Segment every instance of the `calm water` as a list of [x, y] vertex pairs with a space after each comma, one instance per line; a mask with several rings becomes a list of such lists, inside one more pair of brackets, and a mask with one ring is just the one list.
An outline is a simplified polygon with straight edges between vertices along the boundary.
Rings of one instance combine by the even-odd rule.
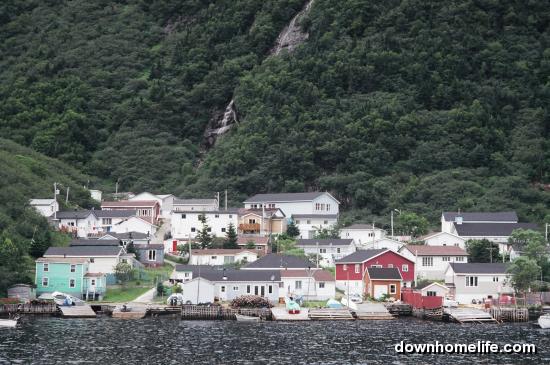
[[[96, 319], [66, 319], [46, 317], [25, 317], [18, 329], [0, 329], [0, 364], [16, 363], [27, 364], [249, 364], [498, 364], [550, 364], [550, 331], [536, 328], [530, 324], [478, 325], [460, 325], [423, 321], [412, 318], [377, 322], [358, 321], [293, 323], [272, 322], [246, 323], [231, 321], [182, 321], [171, 318], [151, 318], [131, 321], [119, 320], [103, 317]], [[423, 343], [437, 340], [448, 343], [474, 343], [478, 340], [489, 340], [499, 343], [532, 343], [537, 345], [538, 353], [533, 355], [404, 355], [395, 353], [394, 345], [401, 340], [414, 343]]]

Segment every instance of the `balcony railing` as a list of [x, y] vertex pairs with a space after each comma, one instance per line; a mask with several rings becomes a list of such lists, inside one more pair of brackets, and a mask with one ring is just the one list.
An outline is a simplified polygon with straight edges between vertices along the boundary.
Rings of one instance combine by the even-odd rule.
[[242, 231], [253, 232], [260, 231], [260, 224], [258, 223], [246, 223], [242, 224], [239, 224], [239, 230]]

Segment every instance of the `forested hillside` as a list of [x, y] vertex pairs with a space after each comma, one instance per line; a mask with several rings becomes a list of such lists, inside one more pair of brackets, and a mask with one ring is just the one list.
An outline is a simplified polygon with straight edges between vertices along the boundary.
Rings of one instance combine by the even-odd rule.
[[[174, 0], [68, 1], [11, 0], [0, 4], [0, 135], [61, 160], [109, 183], [120, 178], [122, 189], [168, 191], [183, 195], [211, 196], [213, 191], [228, 189], [233, 202], [256, 192], [293, 191], [318, 189], [332, 191], [353, 218], [387, 217], [392, 208], [414, 211], [429, 218], [434, 224], [442, 209], [517, 209], [521, 219], [541, 222], [550, 212], [550, 193], [543, 188], [550, 183], [549, 101], [550, 97], [550, 7], [544, 1], [478, 0], [441, 1], [419, 0], [400, 1], [316, 0], [301, 25], [310, 36], [294, 53], [268, 56], [278, 33], [304, 5], [304, 0], [178, 1]], [[240, 122], [207, 151], [203, 145], [203, 135], [212, 119], [219, 115], [233, 96]]]

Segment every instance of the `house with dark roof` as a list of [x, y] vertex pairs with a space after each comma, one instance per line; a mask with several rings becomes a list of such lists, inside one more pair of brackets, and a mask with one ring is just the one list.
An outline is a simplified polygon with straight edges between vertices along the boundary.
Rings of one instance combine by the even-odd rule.
[[241, 270], [275, 270], [298, 269], [307, 269], [316, 270], [318, 269], [315, 264], [304, 258], [299, 257], [295, 256], [272, 253], [259, 258], [255, 261], [248, 264], [241, 268]]
[[194, 265], [198, 265], [221, 266], [240, 262], [241, 263], [247, 263], [256, 261], [262, 251], [258, 251], [254, 249], [225, 249], [192, 249], [189, 260], [189, 264]]
[[279, 208], [287, 217], [291, 217], [299, 228], [301, 238], [313, 238], [316, 231], [323, 228], [328, 228], [336, 223], [339, 212], [339, 202], [329, 192], [304, 192], [302, 193], [281, 193], [257, 194], [245, 200], [244, 205], [246, 209]]
[[361, 295], [367, 292], [367, 288], [365, 282], [365, 276], [368, 268], [397, 268], [402, 278], [402, 286], [406, 286], [411, 287], [415, 277], [415, 262], [401, 254], [391, 250], [385, 249], [369, 249], [367, 250], [359, 250], [345, 257], [336, 261], [336, 287], [351, 294], [356, 293]]
[[299, 269], [289, 269], [281, 271], [282, 288], [280, 288], [280, 296], [301, 297], [305, 300], [325, 301], [329, 299], [334, 298], [336, 293], [335, 280], [334, 276], [329, 271], [323, 270]]
[[439, 246], [417, 245], [406, 245], [399, 252], [416, 263], [416, 275], [417, 281], [425, 279], [434, 280], [440, 280], [444, 279], [445, 272], [449, 264], [453, 262], [459, 262], [466, 263], [468, 260], [468, 253], [463, 249], [456, 246]]
[[173, 207], [172, 212], [186, 212], [193, 211], [202, 212], [219, 210], [219, 204], [217, 199], [181, 199], [175, 198], [173, 202]]
[[255, 249], [262, 252], [262, 256], [268, 253], [269, 237], [256, 236], [252, 236], [248, 235], [248, 236], [239, 235], [237, 239], [237, 245], [242, 249], [247, 248], [251, 248], [253, 243]]
[[513, 231], [517, 229], [539, 230], [538, 225], [530, 223], [463, 223], [461, 224], [455, 223], [454, 228], [454, 233], [466, 240], [478, 240], [485, 239], [498, 244], [500, 253], [508, 253], [511, 248], [508, 240]]
[[450, 263], [445, 273], [445, 284], [450, 290], [450, 296], [456, 300], [459, 304], [469, 304], [474, 301], [479, 302], [485, 299], [496, 299], [500, 296], [513, 294], [514, 291], [510, 283], [510, 278], [507, 272], [507, 264], [503, 263]]
[[145, 244], [134, 244], [136, 251], [136, 259], [143, 264], [148, 267], [156, 267], [164, 265], [164, 244], [153, 244], [147, 243]]
[[320, 266], [327, 267], [334, 267], [335, 260], [340, 259], [356, 251], [356, 247], [354, 241], [351, 239], [334, 239], [298, 239], [296, 242], [296, 247], [303, 249], [306, 255], [314, 255], [316, 264], [318, 262]]
[[59, 205], [56, 199], [30, 199], [29, 205], [36, 209], [39, 213], [45, 217], [53, 217], [55, 213], [59, 211]]
[[463, 223], [518, 223], [518, 218], [515, 211], [505, 211], [503, 212], [443, 212], [441, 218], [441, 232], [446, 232], [453, 233], [453, 225], [456, 223], [462, 224]]
[[403, 279], [398, 268], [394, 267], [367, 267], [365, 274], [364, 283], [365, 281], [366, 294], [371, 297], [377, 299], [382, 299], [390, 297], [394, 298], [396, 300], [400, 300], [401, 296], [401, 288]]
[[117, 224], [131, 217], [137, 216], [137, 210], [133, 209], [134, 210], [94, 210], [94, 215], [99, 219], [100, 232], [98, 236], [102, 235], [106, 232], [110, 232], [114, 230]]
[[[217, 267], [194, 265], [176, 265], [174, 272], [171, 277], [175, 279], [183, 289], [184, 302], [193, 304], [202, 303], [212, 303], [216, 301], [230, 301], [238, 297], [245, 295], [255, 295], [264, 297], [273, 303], [277, 303], [280, 297], [279, 288], [282, 283], [280, 270], [244, 270], [228, 269]], [[184, 277], [183, 281], [174, 278]]]
[[91, 246], [109, 246], [118, 247], [122, 246], [122, 242], [116, 239], [108, 239], [103, 240], [95, 239], [78, 239], [76, 240], [72, 240], [69, 244], [70, 247]]
[[54, 223], [61, 232], [65, 232], [71, 234], [73, 237], [86, 238], [90, 236], [96, 235], [102, 231], [101, 226], [101, 222], [94, 210], [74, 210], [70, 211], [58, 211], [54, 220]]
[[106, 233], [102, 235], [97, 239], [102, 240], [117, 240], [121, 242], [123, 247], [126, 247], [128, 243], [132, 242], [135, 244], [146, 244], [150, 241], [150, 237], [148, 234], [140, 232], [130, 231], [132, 232], [126, 232], [122, 233], [112, 232]]
[[375, 227], [371, 224], [363, 224], [357, 223], [346, 227], [343, 227], [340, 231], [340, 237], [347, 239], [353, 239], [357, 246], [363, 246], [372, 243], [377, 240], [383, 239], [386, 235], [386, 231], [380, 228]]
[[429, 246], [456, 246], [465, 249], [465, 244], [466, 240], [463, 238], [455, 234], [447, 232], [433, 232], [419, 238], [419, 242], [420, 241]]

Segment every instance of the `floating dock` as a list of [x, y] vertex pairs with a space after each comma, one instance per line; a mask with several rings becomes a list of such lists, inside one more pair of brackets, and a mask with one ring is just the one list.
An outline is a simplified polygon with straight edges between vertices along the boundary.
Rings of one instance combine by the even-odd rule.
[[309, 308], [301, 308], [300, 313], [294, 314], [289, 314], [285, 307], [275, 307], [270, 309], [271, 311], [273, 320], [284, 321], [303, 321], [310, 320], [309, 313]]
[[113, 318], [126, 319], [139, 319], [144, 318], [147, 312], [147, 307], [143, 306], [136, 306], [128, 307], [126, 311], [122, 311], [122, 307], [118, 306], [113, 310], [112, 315]]
[[95, 318], [96, 314], [90, 306], [86, 304], [82, 305], [70, 306], [57, 306], [61, 312], [62, 317], [73, 318]]
[[389, 320], [395, 318], [382, 303], [377, 303], [370, 302], [366, 303], [356, 304], [357, 308], [354, 312], [357, 319], [366, 320]]
[[503, 307], [491, 307], [488, 311], [492, 317], [499, 321], [504, 322], [502, 321], [511, 322], [525, 322], [529, 321], [529, 312], [528, 308], [524, 307], [519, 307], [517, 308], [513, 307], [509, 308]]
[[308, 315], [311, 320], [355, 320], [350, 310], [346, 308], [337, 309], [333, 308], [322, 308], [320, 309], [313, 309], [309, 310], [309, 314]]
[[443, 317], [447, 317], [449, 320], [453, 320], [459, 323], [477, 323], [490, 322], [497, 323], [497, 320], [491, 316], [491, 314], [481, 309], [469, 307], [465, 307], [461, 308], [445, 308], [443, 311]]

